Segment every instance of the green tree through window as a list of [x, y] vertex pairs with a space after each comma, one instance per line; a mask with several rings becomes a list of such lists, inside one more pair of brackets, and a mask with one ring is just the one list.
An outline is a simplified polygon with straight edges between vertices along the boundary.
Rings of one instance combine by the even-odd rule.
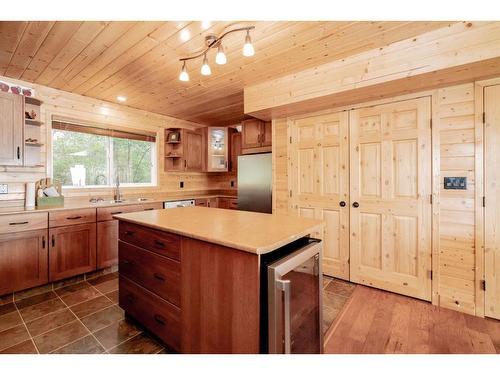
[[[109, 186], [114, 184], [117, 174], [122, 184], [149, 184], [153, 183], [155, 150], [155, 144], [151, 142], [112, 137], [62, 130], [53, 129], [53, 178], [59, 181], [65, 186]], [[71, 169], [79, 165], [83, 166], [85, 170], [85, 183], [73, 182]]]

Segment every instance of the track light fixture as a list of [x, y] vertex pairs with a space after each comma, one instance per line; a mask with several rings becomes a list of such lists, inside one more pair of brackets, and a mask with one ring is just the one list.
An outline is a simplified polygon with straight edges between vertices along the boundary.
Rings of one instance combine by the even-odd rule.
[[202, 75], [207, 76], [211, 74], [211, 69], [208, 64], [207, 53], [211, 48], [217, 48], [215, 59], [216, 64], [223, 65], [227, 63], [227, 58], [222, 41], [224, 37], [231, 33], [242, 31], [246, 31], [245, 42], [243, 48], [243, 56], [248, 57], [255, 55], [255, 51], [251, 41], [250, 31], [256, 27], [252, 26], [230, 30], [224, 33], [219, 37], [212, 34], [205, 36], [206, 48], [197, 55], [178, 59], [183, 63], [179, 76], [179, 80], [185, 82], [189, 81], [189, 76], [186, 65], [186, 61], [196, 59], [203, 56], [203, 60], [200, 72]]

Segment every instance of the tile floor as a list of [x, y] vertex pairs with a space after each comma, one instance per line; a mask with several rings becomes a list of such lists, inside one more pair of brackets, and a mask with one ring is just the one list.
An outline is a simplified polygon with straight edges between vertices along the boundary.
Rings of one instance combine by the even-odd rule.
[[118, 306], [118, 273], [109, 273], [95, 278], [41, 293], [24, 298], [16, 297], [14, 301], [0, 301], [0, 354], [22, 353], [26, 354], [65, 353], [69, 354], [88, 353], [165, 353], [166, 349], [157, 341], [142, 331], [136, 324], [125, 318], [123, 310]]
[[[87, 354], [110, 353], [130, 354], [135, 353], [148, 354], [169, 352], [161, 344], [124, 316], [124, 312], [118, 305], [118, 274], [114, 272], [53, 290], [47, 290], [35, 295], [29, 293], [21, 294], [13, 301], [0, 300], [0, 354], [36, 354], [55, 353], [76, 354], [83, 353]], [[323, 323], [324, 333], [329, 328], [354, 290], [355, 285], [347, 282], [325, 277], [324, 282], [323, 309]]]

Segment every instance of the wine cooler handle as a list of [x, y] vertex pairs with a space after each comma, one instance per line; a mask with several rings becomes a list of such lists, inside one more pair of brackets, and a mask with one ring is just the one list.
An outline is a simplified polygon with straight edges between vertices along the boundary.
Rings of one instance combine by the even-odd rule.
[[291, 354], [291, 320], [290, 303], [291, 295], [290, 297], [291, 287], [290, 289], [291, 284], [290, 280], [277, 280], [278, 287], [283, 291], [284, 295], [284, 334], [285, 354]]

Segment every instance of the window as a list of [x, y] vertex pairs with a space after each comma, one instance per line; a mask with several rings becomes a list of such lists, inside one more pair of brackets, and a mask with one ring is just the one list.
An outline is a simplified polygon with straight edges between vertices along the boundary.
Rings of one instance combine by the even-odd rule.
[[121, 185], [154, 185], [156, 181], [156, 158], [155, 135], [138, 134], [53, 121], [52, 128], [52, 142], [53, 178], [66, 187], [114, 186], [118, 177]]

